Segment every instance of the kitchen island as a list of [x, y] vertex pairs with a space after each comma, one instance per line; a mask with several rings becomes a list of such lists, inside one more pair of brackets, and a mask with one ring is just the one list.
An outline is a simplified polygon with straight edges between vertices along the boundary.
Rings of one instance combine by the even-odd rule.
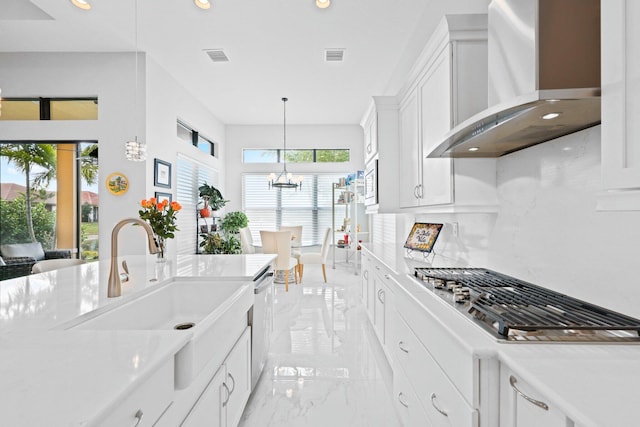
[[[173, 371], [174, 357], [193, 336], [190, 330], [127, 330], [101, 331], [68, 329], [73, 325], [107, 312], [165, 285], [174, 279], [199, 281], [224, 277], [234, 281], [249, 305], [253, 299], [252, 278], [271, 264], [274, 255], [252, 255], [222, 256], [206, 255], [179, 256], [164, 263], [157, 263], [151, 255], [126, 257], [130, 279], [122, 285], [122, 297], [106, 298], [106, 279], [109, 273], [109, 262], [87, 264], [0, 282], [0, 332], [2, 336], [0, 356], [3, 361], [0, 409], [2, 425], [27, 426], [43, 425], [66, 426], [119, 425], [118, 411], [126, 411], [129, 400], [144, 400], [144, 395], [153, 396], [159, 403], [149, 402], [151, 408], [140, 425], [150, 425], [165, 412], [170, 412], [174, 406]], [[238, 327], [247, 322], [245, 312]], [[135, 412], [126, 415], [135, 423]], [[212, 286], [226, 281], [210, 282]], [[187, 390], [176, 394], [188, 395]], [[220, 355], [219, 365], [226, 353]]]

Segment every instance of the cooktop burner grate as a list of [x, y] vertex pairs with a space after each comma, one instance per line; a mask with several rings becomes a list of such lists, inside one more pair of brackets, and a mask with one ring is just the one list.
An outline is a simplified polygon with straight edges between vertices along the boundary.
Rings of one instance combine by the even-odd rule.
[[491, 270], [480, 268], [415, 268], [415, 276], [424, 281], [439, 279], [443, 283], [469, 288], [470, 294], [469, 313], [483, 322], [492, 325], [502, 337], [508, 337], [511, 330], [524, 331], [557, 330], [584, 331], [633, 331], [640, 332], [640, 320], [537, 286]]

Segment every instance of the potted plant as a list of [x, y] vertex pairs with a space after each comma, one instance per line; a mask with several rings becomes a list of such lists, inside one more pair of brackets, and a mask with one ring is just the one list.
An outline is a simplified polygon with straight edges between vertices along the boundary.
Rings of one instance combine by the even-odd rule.
[[214, 187], [209, 185], [205, 182], [198, 188], [199, 192], [199, 196], [203, 199], [204, 203], [204, 207], [200, 211], [201, 217], [207, 217], [211, 216], [211, 210], [216, 211], [225, 206], [228, 201], [229, 200], [225, 200], [218, 189]]
[[244, 213], [240, 211], [235, 211], [227, 214], [222, 220], [219, 227], [220, 231], [216, 232], [204, 233], [200, 235], [203, 239], [200, 246], [205, 254], [242, 254], [241, 242], [236, 236], [239, 232], [240, 228], [245, 228], [248, 224], [248, 219]]

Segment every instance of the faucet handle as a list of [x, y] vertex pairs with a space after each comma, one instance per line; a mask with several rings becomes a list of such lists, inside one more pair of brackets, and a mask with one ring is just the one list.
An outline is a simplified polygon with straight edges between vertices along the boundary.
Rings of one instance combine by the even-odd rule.
[[122, 282], [125, 282], [129, 280], [129, 272], [126, 260], [123, 260], [122, 263], [122, 268], [123, 266], [124, 273], [120, 273], [119, 275]]

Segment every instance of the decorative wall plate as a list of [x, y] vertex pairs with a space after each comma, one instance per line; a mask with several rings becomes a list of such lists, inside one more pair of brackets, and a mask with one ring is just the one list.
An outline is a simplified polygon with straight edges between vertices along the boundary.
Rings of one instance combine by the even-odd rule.
[[106, 180], [106, 186], [108, 190], [111, 194], [117, 195], [121, 195], [127, 192], [129, 185], [129, 181], [127, 177], [122, 173], [118, 172], [114, 172], [109, 175]]

